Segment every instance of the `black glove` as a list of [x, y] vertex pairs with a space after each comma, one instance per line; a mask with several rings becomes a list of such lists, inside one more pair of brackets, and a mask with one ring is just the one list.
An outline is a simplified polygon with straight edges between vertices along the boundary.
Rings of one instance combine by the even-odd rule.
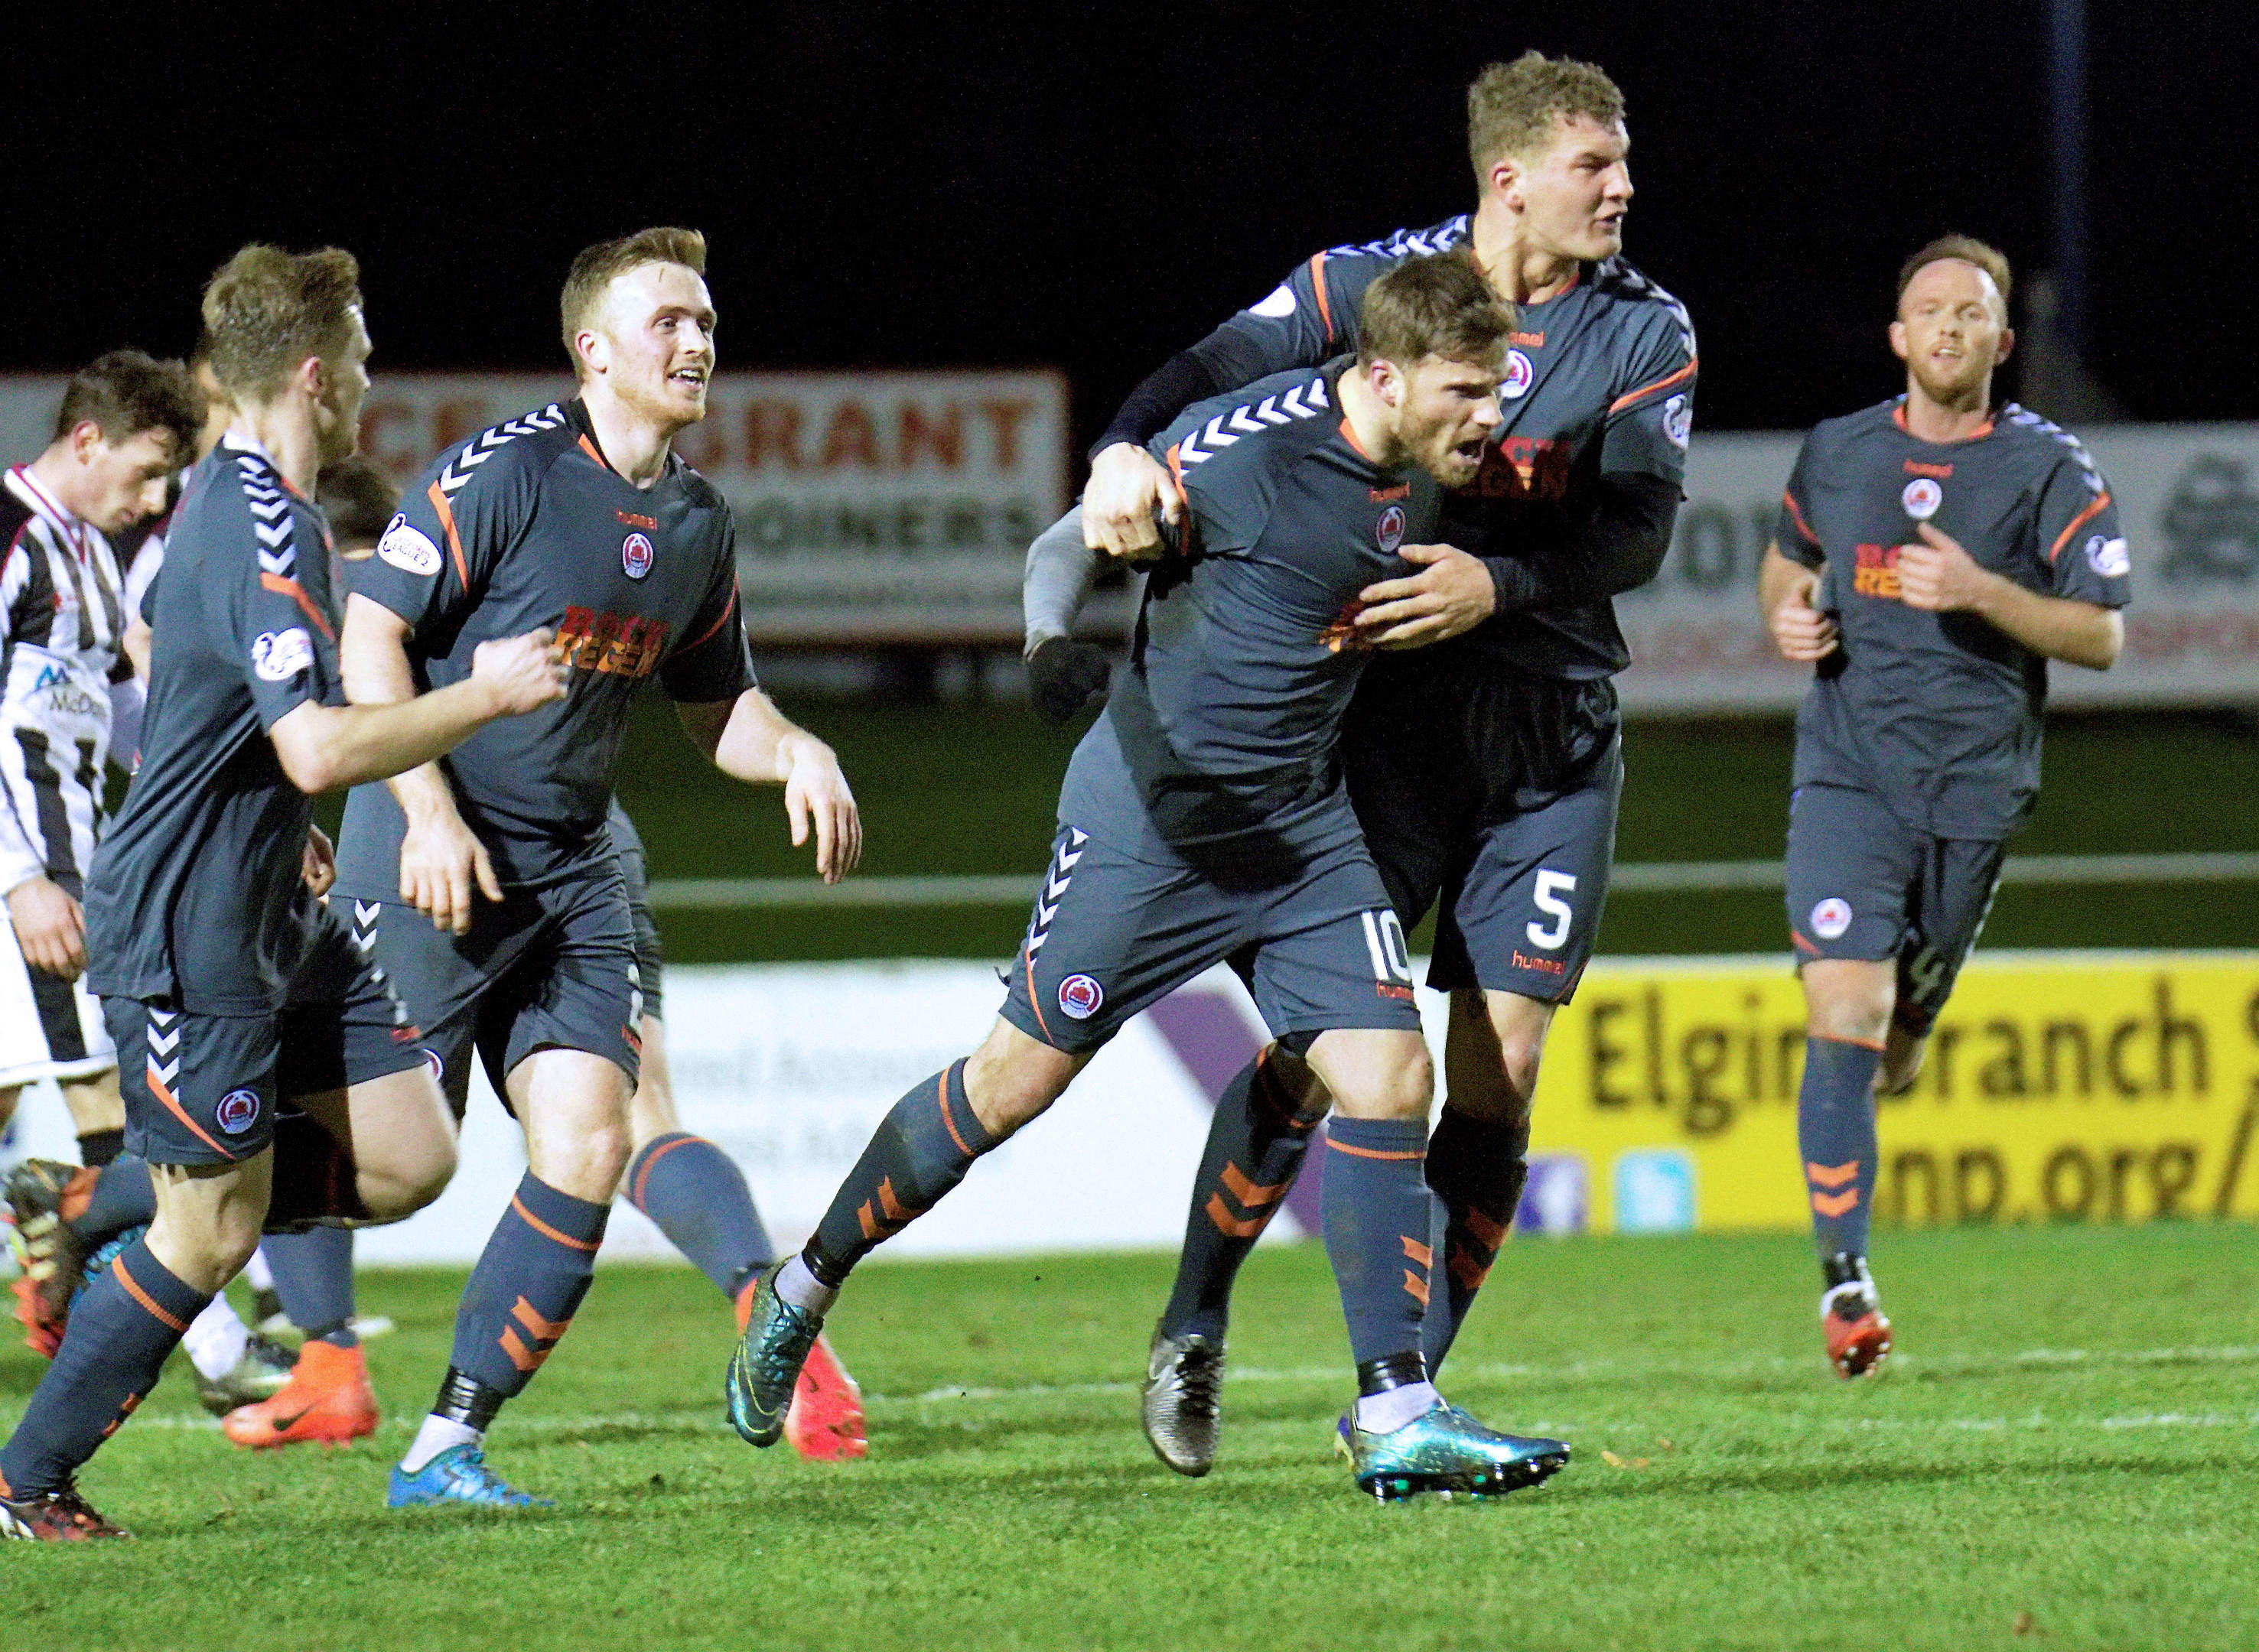
[[1046, 723], [1062, 725], [1106, 694], [1115, 658], [1109, 651], [1091, 644], [1064, 637], [1046, 638], [1026, 660], [1031, 698], [1036, 712]]

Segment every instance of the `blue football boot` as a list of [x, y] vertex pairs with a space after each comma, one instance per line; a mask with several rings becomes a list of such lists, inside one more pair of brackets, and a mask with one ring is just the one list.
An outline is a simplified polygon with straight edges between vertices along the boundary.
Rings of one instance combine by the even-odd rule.
[[486, 1463], [481, 1448], [467, 1442], [444, 1449], [411, 1475], [396, 1464], [390, 1472], [387, 1505], [395, 1508], [458, 1503], [508, 1507], [555, 1507], [554, 1500], [531, 1496], [509, 1485]]
[[724, 1397], [728, 1420], [741, 1438], [758, 1448], [768, 1448], [780, 1439], [799, 1376], [822, 1328], [823, 1318], [782, 1300], [774, 1291], [774, 1267], [759, 1280], [741, 1340], [731, 1358], [725, 1377]]
[[1568, 1443], [1547, 1438], [1514, 1436], [1489, 1429], [1457, 1406], [1439, 1403], [1409, 1422], [1388, 1433], [1370, 1433], [1357, 1428], [1351, 1416], [1342, 1417], [1336, 1427], [1336, 1450], [1349, 1461], [1358, 1486], [1383, 1502], [1407, 1499], [1426, 1492], [1462, 1493], [1475, 1497], [1498, 1496], [1542, 1482], [1567, 1463], [1571, 1452]]

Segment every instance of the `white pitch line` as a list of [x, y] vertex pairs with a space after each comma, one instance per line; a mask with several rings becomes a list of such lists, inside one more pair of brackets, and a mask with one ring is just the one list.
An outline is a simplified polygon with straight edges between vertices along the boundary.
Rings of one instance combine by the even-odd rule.
[[[2259, 1363], [2259, 1346], [2222, 1345], [2100, 1350], [2039, 1348], [2000, 1355], [1892, 1356], [1892, 1371], [1923, 1370], [1949, 1376], [2014, 1366], [2049, 1368], [2190, 1364], [2234, 1364]], [[1818, 1360], [1756, 1356], [1736, 1361], [1588, 1360], [1556, 1366], [1494, 1364], [1454, 1367], [1460, 1374], [1486, 1379], [1564, 1383], [1600, 1377], [1707, 1377], [1731, 1378], [1771, 1372], [1820, 1370]], [[2122, 1428], [2259, 1426], [2259, 1411], [2250, 1414], [2162, 1413], [2096, 1419], [2050, 1419], [2037, 1412], [2026, 1418], [1887, 1419], [1786, 1418], [1849, 1428], [1910, 1428], [1975, 1431], [2066, 1426]], [[909, 1395], [864, 1394], [866, 1406], [883, 1409], [1061, 1399], [1126, 1397], [1140, 1392], [1137, 1382], [1111, 1381], [999, 1386], [941, 1386]], [[705, 1431], [706, 1412], [618, 1413], [574, 1418], [512, 1414], [510, 1428], [546, 1434], [593, 1432], [616, 1428]], [[1339, 1384], [1343, 1375], [1339, 1367], [1245, 1368], [1227, 1371], [1230, 1385]], [[137, 1417], [132, 1428], [217, 1432], [217, 1419], [176, 1415]], [[419, 1425], [421, 1414], [388, 1419], [388, 1426], [408, 1428]], [[1584, 1422], [1581, 1428], [1643, 1426], [1642, 1419], [1609, 1423]]]
[[[847, 907], [870, 908], [1019, 905], [1029, 901], [1042, 879], [1040, 872], [1023, 874], [866, 877], [829, 887], [804, 878], [660, 879], [650, 883], [650, 903], [658, 909], [729, 910]], [[2036, 885], [2145, 885], [2188, 882], [2259, 880], [2259, 852], [2171, 852], [2102, 854], [2030, 854], [2010, 856], [2002, 874], [2006, 883]], [[1776, 890], [1785, 887], [1784, 862], [1768, 859], [1623, 864], [1614, 867], [1608, 883], [1612, 894], [1690, 894]]]

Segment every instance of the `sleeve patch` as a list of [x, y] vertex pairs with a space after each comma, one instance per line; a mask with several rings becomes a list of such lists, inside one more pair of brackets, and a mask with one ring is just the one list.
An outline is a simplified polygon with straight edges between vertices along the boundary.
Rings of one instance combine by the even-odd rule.
[[279, 683], [311, 668], [316, 659], [310, 634], [303, 628], [292, 627], [279, 632], [262, 632], [253, 640], [251, 655], [254, 673], [262, 680]]
[[2090, 537], [2084, 550], [2087, 561], [2096, 573], [2105, 578], [2122, 578], [2130, 574], [2131, 564], [2128, 541], [2123, 537], [2109, 538], [2101, 535]]
[[408, 522], [403, 512], [394, 516], [381, 537], [376, 550], [380, 559], [411, 575], [428, 576], [438, 573], [442, 566], [442, 553], [432, 539]]
[[1683, 394], [1671, 395], [1663, 407], [1663, 428], [1664, 435], [1672, 444], [1683, 452], [1689, 447], [1692, 417], [1692, 405], [1688, 398]]
[[1281, 283], [1273, 292], [1250, 308], [1250, 314], [1271, 319], [1284, 318], [1293, 314], [1297, 307], [1297, 299], [1289, 284]]

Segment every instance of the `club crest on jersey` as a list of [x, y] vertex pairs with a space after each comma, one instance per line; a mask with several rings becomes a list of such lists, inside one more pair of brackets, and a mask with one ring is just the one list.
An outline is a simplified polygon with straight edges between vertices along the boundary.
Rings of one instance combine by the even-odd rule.
[[1907, 516], [1917, 522], [1926, 521], [1933, 517], [1942, 503], [1942, 490], [1938, 481], [1928, 477], [1918, 477], [1906, 484], [1901, 493], [1901, 503]]
[[1058, 1000], [1062, 1013], [1075, 1020], [1087, 1020], [1097, 1012], [1104, 1001], [1104, 992], [1100, 983], [1089, 974], [1078, 973], [1064, 979], [1058, 990]]
[[629, 534], [623, 543], [622, 558], [624, 569], [630, 579], [641, 580], [650, 573], [655, 559], [655, 552], [652, 540], [641, 531]]
[[442, 1082], [445, 1077], [445, 1063], [437, 1051], [427, 1046], [421, 1050], [422, 1058], [435, 1084]]
[[1683, 452], [1689, 446], [1692, 416], [1691, 403], [1684, 395], [1676, 395], [1667, 400], [1663, 406], [1663, 431], [1668, 440]]
[[2130, 573], [2130, 556], [2127, 540], [2122, 537], [2115, 538], [2097, 535], [2091, 538], [2085, 545], [2084, 553], [2091, 566], [2096, 573], [2106, 578], [2123, 578]]
[[253, 641], [251, 656], [255, 674], [263, 680], [278, 683], [311, 667], [315, 659], [310, 635], [303, 628], [292, 627], [279, 632], [262, 632]]
[[1519, 399], [1527, 395], [1534, 381], [1535, 371], [1529, 357], [1518, 348], [1509, 350], [1506, 360], [1504, 376], [1500, 385], [1500, 395], [1508, 400]]
[[231, 1135], [239, 1135], [251, 1128], [257, 1119], [260, 1108], [260, 1099], [256, 1091], [249, 1088], [238, 1088], [223, 1096], [215, 1109], [215, 1118], [221, 1129]]
[[1849, 903], [1841, 898], [1831, 897], [1820, 901], [1812, 910], [1810, 920], [1814, 933], [1822, 939], [1831, 940], [1841, 937], [1848, 929], [1853, 919], [1853, 911]]
[[403, 512], [394, 516], [380, 538], [376, 549], [380, 559], [412, 575], [428, 576], [438, 573], [442, 566], [441, 552], [433, 541], [407, 521]]
[[1386, 553], [1393, 553], [1402, 543], [1407, 529], [1407, 515], [1400, 505], [1392, 503], [1382, 511], [1376, 523], [1376, 538], [1379, 549]]

